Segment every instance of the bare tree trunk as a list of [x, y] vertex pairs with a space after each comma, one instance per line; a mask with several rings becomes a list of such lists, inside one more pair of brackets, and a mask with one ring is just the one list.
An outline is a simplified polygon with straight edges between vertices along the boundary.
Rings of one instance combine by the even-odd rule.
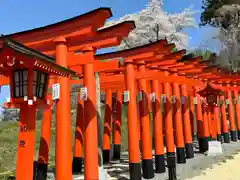
[[98, 129], [98, 153], [99, 163], [98, 163], [100, 167], [101, 167], [103, 163], [102, 158], [102, 125], [101, 120], [102, 122], [101, 117], [101, 97], [100, 86], [100, 82], [99, 73], [97, 72], [95, 73], [96, 85], [96, 109], [97, 113]]

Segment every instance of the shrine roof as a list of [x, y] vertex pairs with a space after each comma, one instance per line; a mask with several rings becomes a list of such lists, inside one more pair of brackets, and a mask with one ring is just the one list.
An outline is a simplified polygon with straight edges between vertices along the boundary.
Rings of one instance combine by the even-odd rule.
[[57, 64], [55, 64], [55, 59], [45, 55], [39, 52], [25, 46], [10, 38], [3, 35], [0, 37], [0, 41], [2, 41], [2, 46], [0, 46], [0, 51], [1, 51], [6, 47], [8, 47], [15, 51], [23, 54], [29, 56], [34, 57], [32, 58], [37, 59], [49, 66], [54, 68], [60, 71], [68, 74], [71, 75], [75, 76], [76, 73], [75, 72], [70, 70], [67, 68], [61, 66]]
[[197, 92], [202, 96], [215, 95], [219, 95], [223, 94], [223, 91], [219, 89], [217, 89], [213, 87], [212, 88], [212, 84], [207, 83], [206, 87], [203, 89]]
[[28, 30], [23, 31], [10, 34], [9, 34], [5, 36], [13, 37], [23, 35], [25, 35], [32, 32], [43, 31], [50, 30], [54, 27], [59, 26], [64, 26], [71, 23], [71, 24], [77, 21], [78, 22], [83, 19], [85, 19], [92, 15], [97, 14], [102, 11], [105, 11], [108, 15], [107, 19], [108, 18], [112, 17], [112, 13], [110, 8], [102, 7], [101, 7], [80, 15], [64, 20], [59, 22], [44, 26]]

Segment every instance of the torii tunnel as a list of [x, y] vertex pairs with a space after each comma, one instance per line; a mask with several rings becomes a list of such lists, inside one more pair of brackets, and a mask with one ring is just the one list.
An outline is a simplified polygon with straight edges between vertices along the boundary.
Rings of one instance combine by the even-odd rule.
[[[56, 83], [60, 83], [60, 93], [59, 98], [56, 102], [56, 117], [55, 176], [56, 180], [71, 180], [73, 174], [84, 173], [84, 180], [99, 180], [98, 167], [98, 136], [96, 108], [96, 87], [94, 73], [98, 72], [100, 77], [100, 86], [101, 92], [105, 92], [105, 107], [104, 126], [102, 150], [103, 162], [107, 165], [111, 160], [121, 160], [121, 122], [123, 103], [127, 108], [128, 153], [129, 159], [129, 175], [131, 180], [152, 179], [157, 174], [164, 173], [168, 169], [169, 180], [176, 180], [176, 163], [181, 164], [187, 163], [186, 159], [194, 158], [193, 138], [196, 133], [201, 153], [208, 151], [208, 143], [213, 140], [221, 141], [222, 136], [225, 144], [240, 139], [239, 89], [240, 75], [233, 73], [227, 73], [213, 66], [209, 66], [207, 61], [202, 61], [200, 57], [193, 57], [184, 50], [173, 51], [175, 44], [170, 44], [165, 40], [161, 40], [135, 48], [103, 54], [96, 54], [97, 49], [116, 46], [135, 28], [134, 22], [128, 21], [106, 28], [98, 30], [112, 14], [110, 8], [100, 8], [85, 14], [54, 24], [39, 28], [3, 36], [6, 38], [28, 50], [23, 52], [21, 48], [16, 49], [14, 45], [10, 46], [18, 58], [31, 55], [41, 59], [48, 58], [49, 62], [44, 64], [40, 63], [37, 67], [51, 73], [50, 80], [45, 89]], [[42, 121], [40, 146], [38, 156], [38, 167], [35, 179], [40, 180], [45, 180], [47, 176], [51, 129], [52, 113], [51, 106], [53, 102], [51, 92], [46, 93], [47, 105], [37, 107], [45, 107]], [[34, 141], [31, 135], [25, 136], [23, 131], [19, 130], [19, 138], [25, 137], [31, 144], [20, 148], [18, 143], [17, 159], [16, 170], [16, 180], [31, 180], [35, 173], [33, 169], [33, 161]], [[70, 85], [84, 85], [79, 91], [74, 144], [74, 150], [72, 153], [71, 135], [70, 104]], [[19, 125], [21, 128], [25, 118], [35, 121], [34, 115], [25, 117], [26, 109], [31, 108], [32, 104], [26, 104], [24, 111], [20, 102], [12, 98], [10, 102], [5, 102], [5, 107], [21, 108]], [[9, 85], [14, 89], [15, 85], [8, 73], [2, 73], [0, 80], [0, 85]], [[109, 154], [113, 143], [113, 157]], [[5, 71], [10, 71], [6, 66], [0, 66]], [[193, 114], [196, 114], [196, 127], [194, 121]], [[0, 52], [0, 61], [5, 58]], [[113, 92], [116, 96], [113, 102]], [[153, 122], [153, 132], [150, 131]], [[28, 134], [34, 135], [34, 130]], [[225, 113], [228, 109], [228, 117]], [[33, 68], [32, 63], [29, 67]]]

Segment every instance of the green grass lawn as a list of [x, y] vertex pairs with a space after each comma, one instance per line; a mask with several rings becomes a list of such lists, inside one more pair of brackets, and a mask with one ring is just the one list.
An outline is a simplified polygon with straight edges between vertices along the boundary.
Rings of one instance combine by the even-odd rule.
[[[0, 122], [0, 173], [1, 173], [15, 169], [15, 161], [16, 153], [17, 135], [17, 123], [15, 122]], [[14, 145], [15, 143], [15, 147]]]
[[[17, 141], [17, 122], [0, 122], [0, 179], [4, 179], [5, 174], [10, 174], [10, 172], [14, 172], [15, 170], [16, 155]], [[49, 165], [54, 164], [55, 151], [54, 146], [55, 148], [55, 124], [53, 120], [52, 124], [51, 133], [51, 139], [49, 157]], [[41, 121], [37, 121], [36, 125], [35, 142], [36, 140], [35, 149], [35, 160], [37, 160], [40, 141]], [[75, 122], [75, 118], [73, 117], [72, 116], [73, 121], [72, 122], [72, 134], [74, 138], [74, 132], [75, 128], [74, 126]]]

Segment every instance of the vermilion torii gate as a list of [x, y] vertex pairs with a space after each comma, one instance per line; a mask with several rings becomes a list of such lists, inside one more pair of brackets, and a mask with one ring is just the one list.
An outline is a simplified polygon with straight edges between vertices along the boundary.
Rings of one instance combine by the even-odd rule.
[[[71, 59], [69, 59], [69, 54], [76, 52], [81, 52], [82, 58], [86, 58], [87, 62], [81, 63], [79, 64], [83, 66], [84, 74], [83, 78], [84, 86], [88, 88], [88, 99], [84, 103], [86, 113], [84, 113], [85, 125], [85, 147], [84, 145], [85, 155], [84, 161], [85, 169], [85, 179], [98, 179], [97, 136], [97, 122], [95, 109], [95, 105], [96, 98], [94, 80], [94, 71], [93, 60], [96, 49], [119, 45], [123, 37], [128, 35], [129, 31], [134, 28], [134, 22], [126, 22], [101, 30], [96, 30], [103, 26], [106, 19], [112, 16], [109, 8], [99, 8], [83, 15], [51, 25], [31, 30], [7, 35], [10, 37], [24, 44], [29, 47], [48, 55], [56, 57], [56, 63], [66, 67], [77, 64], [71, 64]], [[57, 103], [56, 126], [56, 179], [63, 179], [70, 180], [72, 177], [71, 136], [70, 109], [69, 96], [65, 96], [71, 92], [69, 91], [70, 85], [68, 79], [64, 78], [58, 78], [58, 82], [61, 85], [60, 98]], [[39, 168], [41, 165], [45, 172], [47, 164], [39, 164]], [[81, 159], [76, 158], [73, 162], [77, 161], [81, 161]]]
[[[108, 76], [112, 78], [114, 82], [119, 82], [119, 81], [122, 82], [124, 77], [121, 75], [115, 75], [115, 77], [111, 76]], [[171, 76], [167, 76], [170, 78], [167, 80], [166, 81], [166, 76], [163, 74], [159, 73], [154, 75], [157, 75], [155, 76], [159, 75], [164, 75], [163, 80], [163, 81], [168, 82], [169, 82]], [[139, 78], [143, 78], [148, 77], [146, 74], [143, 75], [141, 71], [141, 74], [138, 75], [142, 77]], [[189, 81], [185, 80], [180, 80], [179, 84], [180, 83], [184, 83], [182, 82], [186, 83]], [[132, 55], [131, 58], [133, 58], [136, 62], [137, 58]], [[138, 57], [140, 57], [142, 56], [138, 54]], [[113, 55], [114, 55], [114, 53], [110, 53]], [[109, 72], [112, 73], [113, 73], [113, 71]], [[174, 82], [173, 80], [172, 78], [172, 82]], [[118, 71], [119, 73], [119, 70], [115, 70]], [[174, 79], [176, 79], [176, 78], [175, 76]], [[175, 81], [176, 82], [178, 80], [175, 80]], [[137, 80], [137, 75], [136, 78]], [[108, 55], [110, 55], [109, 53]], [[158, 76], [160, 77], [162, 76]], [[116, 77], [117, 79], [115, 79]], [[118, 79], [118, 81], [116, 80]], [[191, 85], [193, 85], [192, 83]], [[106, 57], [106, 54], [105, 55]], [[150, 75], [149, 77], [150, 78]], [[174, 145], [173, 146], [174, 148]]]
[[[181, 83], [182, 82], [183, 84], [183, 81], [179, 82]], [[176, 81], [175, 80], [175, 82], [176, 82]], [[187, 82], [187, 81], [186, 80], [186, 82]]]
[[[146, 54], [140, 54], [136, 55], [139, 57], [137, 58], [149, 57], [147, 56], [152, 56], [152, 54], [148, 53], [149, 54], [144, 53]], [[116, 78], [119, 78], [117, 79], [123, 81], [123, 78], [125, 77], [121, 76], [116, 76]], [[135, 171], [135, 176], [141, 177], [140, 176], [141, 173], [140, 172], [136, 173]], [[135, 56], [134, 58], [132, 53], [131, 58], [132, 58], [136, 60], [137, 59]], [[142, 77], [142, 73], [139, 74], [140, 78], [144, 78]], [[106, 79], [105, 82], [102, 76], [101, 81], [104, 81], [106, 84]], [[158, 75], [165, 75], [163, 74], [155, 74]], [[134, 171], [130, 171], [132, 173], [133, 173], [134, 176]], [[188, 81], [185, 80], [184, 82], [186, 83]], [[168, 76], [169, 78], [172, 76]], [[183, 79], [182, 82], [179, 83], [183, 83]], [[110, 77], [112, 78], [113, 77], [109, 76]], [[116, 80], [115, 77], [114, 80]], [[173, 77], [172, 80], [173, 82]], [[144, 169], [146, 169], [145, 167]]]
[[[138, 166], [140, 169], [140, 164], [136, 164], [136, 161], [140, 163], [140, 160], [136, 159], [136, 152], [138, 148], [139, 147], [134, 144], [131, 143], [135, 142], [135, 140], [137, 144], [139, 138], [135, 139], [137, 138], [132, 135], [137, 134], [133, 132], [133, 131], [137, 130], [132, 127], [130, 127], [128, 128], [129, 132], [129, 146], [131, 150], [129, 150], [130, 162], [130, 175], [132, 179], [141, 178], [141, 172], [139, 168], [138, 170]], [[103, 147], [105, 152], [104, 152], [106, 161], [109, 161], [110, 139], [109, 135], [110, 135], [109, 123], [109, 119], [106, 119], [106, 124], [105, 132], [106, 134], [104, 138], [104, 147]], [[101, 81], [101, 83], [107, 83], [107, 80], [108, 78], [109, 80], [108, 81], [111, 82], [115, 81], [116, 82], [123, 82], [124, 78], [124, 76], [120, 74], [119, 75], [113, 76], [102, 76], [100, 77]], [[133, 52], [131, 55], [131, 58], [133, 58], [136, 60], [137, 57], [140, 58], [152, 56], [153, 53], [148, 53], [150, 52], [144, 53], [144, 51], [141, 55], [140, 51], [139, 53], [140, 49], [143, 51], [144, 47], [141, 49], [142, 48], [135, 49], [135, 51], [138, 50], [138, 55], [133, 56]], [[145, 171], [144, 177], [145, 176], [153, 176], [153, 169], [152, 165], [144, 167], [143, 166], [143, 171]], [[146, 144], [146, 149], [150, 151], [151, 151], [151, 145], [149, 146], [145, 143], [147, 142], [148, 143], [150, 141], [147, 141], [143, 144]], [[152, 173], [150, 175], [145, 173], [147, 170], [151, 170]], [[150, 133], [144, 133], [144, 136], [150, 136]], [[139, 78], [142, 78], [142, 72], [139, 73]], [[149, 156], [147, 160], [146, 158], [147, 161], [150, 160], [152, 161], [150, 156], [148, 155]], [[135, 81], [133, 77], [133, 81], [135, 85]], [[135, 159], [131, 156], [135, 155]], [[127, 52], [121, 52], [123, 54]], [[120, 52], [118, 52], [116, 53], [120, 54]], [[170, 50], [171, 49], [167, 50], [170, 51]], [[150, 48], [149, 46], [148, 49]], [[106, 53], [105, 56], [107, 55]], [[115, 70], [118, 71], [120, 70]]]
[[[212, 72], [210, 73], [203, 73], [201, 69], [197, 66], [195, 66], [195, 69], [193, 68], [186, 71], [185, 72], [187, 76], [197, 77], [212, 82], [211, 84], [212, 88], [222, 90], [227, 92], [227, 95], [229, 107], [228, 109], [229, 113], [229, 118], [231, 134], [231, 140], [236, 142], [237, 138], [236, 127], [234, 120], [233, 108], [232, 99], [232, 92], [230, 91], [234, 91], [235, 99], [238, 95], [238, 90], [240, 89], [236, 87], [236, 83], [238, 82], [239, 76], [235, 74], [231, 74], [224, 72], [222, 72], [217, 69], [212, 68]], [[224, 101], [224, 97], [225, 96], [221, 95], [219, 97], [221, 101], [220, 106], [221, 104], [222, 124], [222, 131], [224, 139], [224, 142], [228, 143], [230, 142], [229, 140], [228, 125], [226, 117], [226, 109]], [[236, 118], [238, 126], [239, 128], [239, 117], [238, 115], [239, 111], [239, 107], [238, 103], [235, 103], [236, 114]], [[211, 136], [211, 127], [212, 129], [211, 125], [209, 128], [204, 128], [205, 132], [209, 136]], [[218, 124], [217, 131], [218, 135], [218, 137], [221, 132], [221, 130]], [[227, 84], [227, 87], [225, 88], [221, 86], [215, 85], [217, 84]], [[230, 83], [234, 83], [235, 88], [231, 88]], [[206, 109], [205, 106], [203, 106], [205, 112]], [[206, 130], [210, 128], [209, 132]]]
[[[87, 98], [84, 102], [84, 107], [81, 111], [81, 101], [79, 101], [77, 128], [73, 166], [81, 164], [82, 158], [79, 152], [82, 147], [82, 130], [85, 134], [84, 139], [84, 147], [85, 179], [98, 179], [97, 154], [97, 124], [95, 102], [96, 101], [94, 72], [102, 71], [100, 76], [102, 88], [107, 88], [107, 95], [109, 99], [106, 104], [110, 105], [110, 99], [111, 89], [122, 90], [121, 85], [125, 84], [126, 92], [130, 99], [127, 100], [128, 108], [128, 118], [130, 175], [131, 179], [141, 179], [139, 143], [139, 133], [137, 128], [139, 123], [137, 119], [136, 92], [138, 88], [142, 93], [142, 100], [139, 104], [140, 109], [141, 127], [141, 138], [143, 142], [142, 157], [143, 163], [143, 174], [145, 178], [150, 178], [154, 176], [152, 160], [149, 112], [149, 93], [150, 85], [147, 80], [152, 80], [152, 91], [155, 91], [155, 100], [153, 108], [155, 126], [156, 162], [156, 168], [160, 173], [164, 160], [161, 129], [156, 129], [157, 125], [161, 126], [161, 119], [159, 111], [160, 91], [160, 82], [163, 83], [163, 92], [166, 96], [166, 101], [164, 104], [164, 120], [165, 134], [167, 141], [167, 149], [169, 173], [170, 179], [176, 179], [175, 168], [174, 125], [172, 122], [172, 113], [174, 114], [175, 130], [177, 137], [177, 154], [179, 163], [184, 163], [185, 159], [184, 148], [185, 148], [187, 158], [193, 158], [193, 152], [191, 132], [189, 112], [189, 108], [186, 102], [182, 104], [183, 127], [181, 127], [180, 114], [179, 110], [180, 94], [186, 98], [189, 92], [189, 87], [197, 86], [202, 88], [206, 86], [201, 80], [190, 78], [200, 73], [201, 78], [218, 81], [228, 81], [234, 77], [224, 76], [223, 74], [212, 76], [206, 73], [212, 70], [202, 63], [198, 63], [195, 59], [191, 59], [192, 64], [178, 63], [177, 62], [185, 52], [179, 51], [175, 53], [170, 53], [174, 46], [163, 40], [143, 47], [117, 52], [98, 55], [95, 55], [96, 49], [118, 45], [123, 37], [128, 35], [129, 31], [134, 28], [133, 22], [125, 22], [106, 29], [97, 30], [111, 14], [110, 10], [106, 8], [101, 8], [75, 18], [49, 26], [28, 31], [8, 35], [29, 47], [46, 54], [56, 57], [56, 63], [76, 71], [78, 76], [83, 79], [83, 85], [88, 89]], [[70, 103], [68, 94], [70, 94], [69, 86], [74, 83], [74, 79], [70, 82], [65, 76], [56, 80], [61, 84], [60, 98], [57, 103], [56, 144], [56, 179], [63, 180], [71, 180], [71, 150]], [[109, 161], [110, 138], [109, 131], [110, 116], [106, 116], [103, 148], [104, 160]], [[100, 63], [95, 60], [116, 58], [117, 57], [124, 58], [124, 64], [119, 68], [117, 62], [106, 62]], [[43, 161], [39, 161], [39, 165], [40, 171], [46, 174], [47, 158], [48, 153], [43, 153]], [[236, 128], [233, 121], [233, 112], [229, 109], [232, 140], [235, 141]], [[45, 112], [44, 121], [50, 122], [51, 112]], [[172, 105], [171, 101], [172, 89], [175, 96], [176, 103]], [[42, 132], [42, 137], [49, 137], [48, 132]], [[122, 101], [118, 92], [118, 102]], [[3, 78], [1, 82], [7, 82], [7, 79]], [[84, 120], [81, 126], [81, 120], [84, 114]], [[205, 125], [203, 129], [212, 129]], [[230, 98], [231, 94], [228, 88], [228, 95]], [[113, 64], [116, 68], [108, 67]], [[80, 80], [75, 80], [75, 82], [80, 83]], [[199, 89], [194, 89], [195, 94]], [[135, 85], [137, 80], [139, 87]], [[48, 129], [49, 126], [42, 125]], [[174, 111], [172, 112], [172, 106], [174, 107]], [[119, 138], [115, 140], [119, 142]]]
[[[123, 75], [119, 74], [114, 76], [112, 75], [110, 75], [107, 77], [112, 79], [108, 82], [110, 83], [110, 81], [113, 82], [117, 83], [118, 82], [123, 82], [124, 78]], [[157, 78], [157, 75], [163, 75], [164, 76], [162, 80], [162, 81], [167, 82], [171, 81], [171, 76], [167, 76], [170, 78], [166, 80], [166, 76], [162, 73], [162, 74], [157, 73], [159, 74], [155, 74]], [[137, 57], [139, 58], [141, 57], [145, 57], [140, 54], [133, 56], [133, 55], [132, 53], [131, 58], [132, 58], [136, 61], [137, 61]], [[111, 57], [112, 58], [117, 56], [114, 56], [114, 53], [107, 53], [109, 54], [105, 54], [105, 56], [108, 56], [107, 55]], [[183, 79], [178, 83], [186, 83], [188, 82], [185, 78], [183, 81]], [[178, 80], [176, 80], [176, 77], [173, 77], [172, 80], [172, 82], [178, 82]], [[146, 76], [146, 77], [148, 76], [141, 74], [143, 73], [139, 74], [139, 75], [141, 79], [142, 78]], [[118, 70], [115, 70], [116, 72], [120, 72], [122, 70], [116, 69]], [[114, 71], [114, 70], [112, 70], [107, 73], [111, 73], [110, 74], [114, 72]], [[196, 81], [195, 80], [195, 84], [192, 83], [191, 85], [196, 85]], [[110, 86], [108, 86], [109, 88], [112, 86], [109, 84]], [[101, 57], [104, 56], [104, 55], [101, 55]], [[103, 77], [100, 79], [103, 80]], [[110, 148], [110, 145], [107, 146]], [[105, 57], [103, 58], [107, 58], [108, 57]], [[106, 131], [108, 132], [111, 130]], [[112, 84], [113, 86], [115, 85], [113, 84]], [[109, 136], [108, 139], [110, 139]], [[148, 147], [147, 144], [146, 147]], [[146, 53], [145, 56], [146, 58]], [[142, 58], [141, 61], [143, 60]], [[123, 53], [122, 51], [121, 53]], [[127, 56], [126, 54], [125, 56]], [[162, 76], [158, 76], [160, 77]], [[149, 77], [150, 79], [150, 76]], [[109, 125], [108, 126], [109, 128]], [[191, 133], [190, 134], [191, 136]], [[109, 143], [109, 140], [108, 141]]]
[[[205, 68], [205, 70], [201, 69], [201, 71], [197, 70], [188, 70], [188, 72], [192, 73], [201, 72], [205, 71], [206, 74], [206, 70], [209, 71], [213, 71], [209, 68]], [[188, 66], [187, 69], [192, 68], [194, 68], [192, 66]], [[208, 134], [207, 139], [209, 136]], [[204, 67], [203, 64], [202, 67]], [[200, 66], [196, 67], [199, 68], [199, 67]], [[183, 73], [183, 72], [184, 71], [180, 72]], [[195, 63], [195, 65], [196, 65], [196, 64]], [[186, 67], [185, 66], [185, 68], [186, 68]], [[207, 128], [208, 128], [208, 127], [207, 126]]]
[[[95, 29], [104, 23], [105, 19], [111, 15], [109, 9], [103, 8], [94, 11], [90, 13], [84, 15], [80, 17], [75, 18], [70, 21], [66, 21], [53, 25], [28, 31], [13, 34], [9, 36], [21, 42], [30, 47], [42, 52], [46, 54], [50, 54], [54, 56], [55, 52], [55, 44], [57, 44], [56, 52], [56, 56], [57, 62], [65, 66], [72, 66], [62, 61], [64, 60], [63, 56], [65, 53], [65, 61], [67, 57], [66, 54], [66, 47], [64, 44], [68, 39], [68, 51], [76, 51], [81, 50], [85, 56], [85, 57], [89, 56], [89, 60], [88, 65], [91, 60], [93, 56], [94, 49], [88, 49], [82, 47], [91, 46], [95, 48], [102, 47], [106, 47], [110, 45], [116, 45], [120, 43], [120, 39], [122, 35], [127, 35], [130, 29], [133, 27], [131, 22], [121, 24], [122, 29], [116, 28], [120, 26], [118, 25], [111, 29], [112, 34], [107, 30], [110, 28], [98, 31], [96, 36], [94, 36], [96, 40], [91, 40], [95, 34], [94, 27]], [[62, 149], [56, 152], [57, 160], [56, 165], [57, 169], [56, 176], [57, 179], [61, 177], [68, 178], [72, 176], [67, 173], [69, 168], [68, 164], [62, 162], [69, 162], [69, 151], [71, 150], [65, 148], [64, 153], [63, 150], [62, 145], [66, 146], [70, 145], [69, 136], [66, 130], [66, 134], [61, 133], [57, 130], [57, 147], [56, 149]], [[65, 127], [69, 132], [69, 116], [66, 111], [70, 108], [66, 106], [68, 99], [65, 97], [60, 97], [61, 101], [58, 101], [57, 109], [59, 109], [57, 114], [57, 118], [64, 117], [65, 121], [57, 120], [57, 129]], [[85, 154], [85, 172], [86, 178], [95, 178], [94, 172], [88, 173], [88, 169], [90, 168], [90, 164], [94, 164], [97, 160], [90, 160], [88, 161], [86, 157], [92, 157], [92, 155], [87, 155], [87, 152], [91, 154], [90, 150], [86, 150]], [[61, 90], [61, 94], [68, 94], [69, 90], [68, 91], [67, 80], [63, 79], [59, 82], [65, 84]], [[86, 129], [85, 136], [86, 141], [89, 133], [89, 137], [93, 136], [93, 132], [88, 132]], [[90, 95], [90, 99], [93, 98], [94, 103], [94, 95], [93, 91], [89, 91], [92, 89], [88, 87], [88, 89]], [[61, 110], [61, 104], [65, 104], [65, 111]], [[89, 82], [93, 80], [90, 78], [85, 78]], [[90, 143], [96, 144], [94, 141], [89, 141], [89, 145]], [[83, 71], [87, 74], [87, 70], [91, 67], [88, 68]], [[81, 24], [79, 28], [78, 22], [81, 21]], [[97, 148], [89, 148], [94, 151]], [[83, 36], [86, 36], [85, 40], [83, 40]], [[86, 144], [84, 149], [88, 149]], [[45, 34], [40, 33], [44, 30]], [[89, 28], [89, 22], [92, 25]], [[86, 106], [90, 105], [92, 104], [87, 103]], [[61, 58], [62, 62], [58, 62], [60, 59]], [[62, 142], [65, 138], [66, 142]], [[89, 19], [85, 22], [84, 19]], [[73, 34], [74, 28], [76, 29]], [[86, 122], [86, 118], [91, 118], [89, 117], [85, 117]], [[43, 164], [44, 167], [47, 164]], [[64, 163], [64, 168], [62, 167]], [[93, 77], [93, 74], [90, 76]], [[61, 139], [61, 142], [58, 140]], [[49, 31], [49, 33], [45, 32]]]

